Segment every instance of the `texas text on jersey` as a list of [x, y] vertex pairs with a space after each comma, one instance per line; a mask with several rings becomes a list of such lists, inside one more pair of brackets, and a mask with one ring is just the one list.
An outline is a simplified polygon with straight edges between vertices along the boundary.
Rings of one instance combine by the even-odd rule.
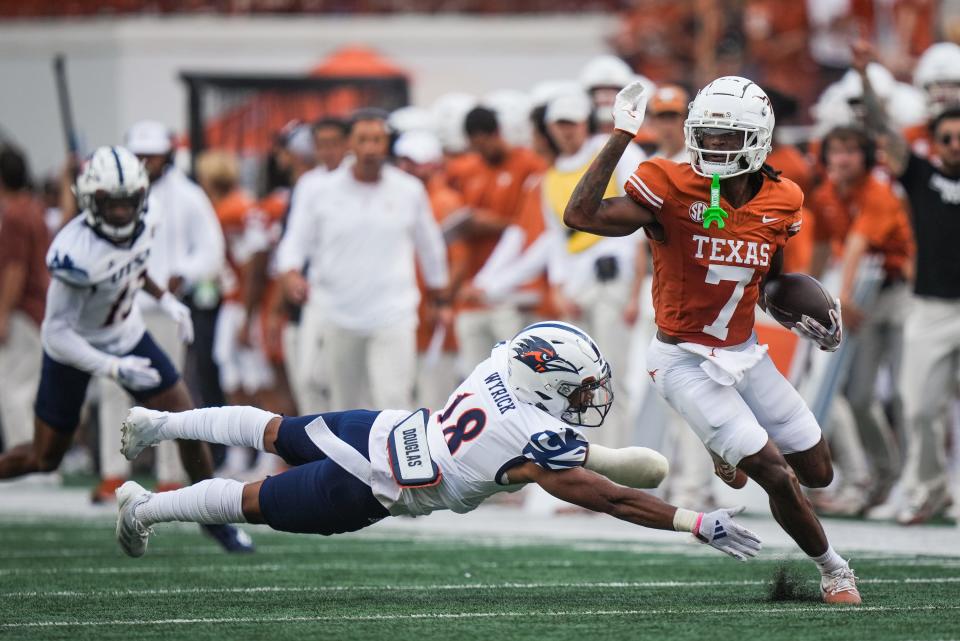
[[759, 296], [759, 284], [769, 270], [772, 257], [801, 226], [802, 191], [792, 182], [783, 178], [776, 181], [765, 176], [757, 195], [740, 208], [734, 208], [721, 197], [720, 205], [729, 214], [724, 227], [704, 224], [704, 214], [710, 201], [710, 180], [696, 174], [688, 163], [678, 163], [663, 159], [653, 159], [640, 165], [625, 185], [626, 194], [654, 213], [663, 231], [662, 238], [656, 240], [650, 232], [655, 274], [653, 292], [657, 326], [666, 333], [683, 340], [710, 346], [734, 346], [749, 339], [754, 326], [754, 308]]

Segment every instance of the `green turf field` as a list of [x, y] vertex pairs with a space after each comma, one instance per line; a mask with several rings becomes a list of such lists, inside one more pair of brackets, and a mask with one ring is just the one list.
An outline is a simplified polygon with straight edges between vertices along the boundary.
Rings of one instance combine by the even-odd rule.
[[518, 639], [596, 641], [600, 639], [783, 640], [870, 639], [960, 639], [960, 558], [855, 556], [853, 564], [862, 579], [863, 608], [832, 608], [818, 603], [813, 565], [801, 560], [786, 563], [787, 573], [799, 576], [792, 598], [771, 599], [771, 581], [783, 563], [774, 558], [742, 564], [694, 545], [688, 555], [673, 548], [610, 543], [587, 544], [476, 542], [434, 538], [408, 539], [376, 531], [336, 539], [254, 532], [260, 550], [253, 556], [227, 557], [192, 528], [160, 527], [143, 560], [124, 558], [114, 543], [112, 525], [102, 521], [66, 522], [0, 520], [0, 639], [232, 639], [298, 640], [389, 639], [405, 640]]

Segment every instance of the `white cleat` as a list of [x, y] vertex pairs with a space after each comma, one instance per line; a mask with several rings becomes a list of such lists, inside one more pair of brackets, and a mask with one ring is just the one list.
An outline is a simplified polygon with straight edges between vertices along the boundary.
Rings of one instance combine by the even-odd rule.
[[152, 529], [144, 526], [135, 513], [136, 508], [153, 495], [136, 482], [128, 481], [116, 490], [118, 505], [118, 514], [116, 528], [116, 538], [123, 551], [130, 557], [138, 558], [144, 555]]
[[168, 418], [168, 413], [152, 410], [137, 406], [132, 408], [127, 415], [121, 426], [121, 452], [127, 459], [132, 461], [146, 448], [155, 445], [163, 439], [160, 435], [160, 430]]

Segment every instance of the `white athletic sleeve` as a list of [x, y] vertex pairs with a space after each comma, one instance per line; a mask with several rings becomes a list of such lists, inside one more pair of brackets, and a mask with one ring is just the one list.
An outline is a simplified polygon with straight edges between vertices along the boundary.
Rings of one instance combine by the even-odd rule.
[[291, 193], [290, 208], [287, 217], [285, 229], [276, 251], [276, 271], [281, 274], [292, 270], [297, 272], [302, 271], [310, 256], [311, 240], [314, 236], [311, 229], [316, 224], [311, 224], [313, 220], [310, 207], [312, 201], [309, 181], [299, 180]]
[[435, 218], [425, 189], [421, 188], [415, 193], [416, 203], [416, 209], [414, 227], [414, 245], [423, 278], [428, 287], [435, 289], [439, 289], [447, 287], [449, 283], [449, 274], [446, 247], [441, 230]]
[[219, 221], [210, 202], [200, 189], [185, 192], [178, 204], [182, 207], [177, 213], [182, 219], [185, 236], [181, 241], [180, 252], [171, 265], [172, 273], [183, 277], [186, 282], [191, 284], [215, 278], [223, 268], [225, 261], [225, 241]]
[[47, 294], [45, 317], [41, 327], [41, 337], [43, 348], [50, 357], [59, 362], [96, 375], [103, 375], [110, 370], [110, 365], [114, 357], [93, 347], [76, 332], [74, 328], [84, 303], [85, 292], [82, 288], [73, 287], [54, 277], [50, 282]]

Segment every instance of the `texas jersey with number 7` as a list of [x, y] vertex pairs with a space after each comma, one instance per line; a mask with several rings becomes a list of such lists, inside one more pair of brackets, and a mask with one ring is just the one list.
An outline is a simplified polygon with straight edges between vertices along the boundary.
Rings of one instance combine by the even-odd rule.
[[665, 333], [685, 341], [715, 347], [733, 346], [748, 341], [753, 330], [760, 282], [769, 270], [773, 256], [801, 226], [802, 192], [796, 184], [785, 178], [775, 181], [765, 176], [759, 192], [741, 208], [735, 208], [721, 198], [721, 206], [729, 215], [723, 228], [714, 223], [705, 229], [703, 215], [710, 201], [710, 179], [697, 175], [688, 163], [678, 163], [664, 159], [654, 159], [641, 164], [623, 187], [631, 198], [654, 214], [662, 230], [662, 236], [648, 229], [654, 266], [653, 297], [657, 326]]

